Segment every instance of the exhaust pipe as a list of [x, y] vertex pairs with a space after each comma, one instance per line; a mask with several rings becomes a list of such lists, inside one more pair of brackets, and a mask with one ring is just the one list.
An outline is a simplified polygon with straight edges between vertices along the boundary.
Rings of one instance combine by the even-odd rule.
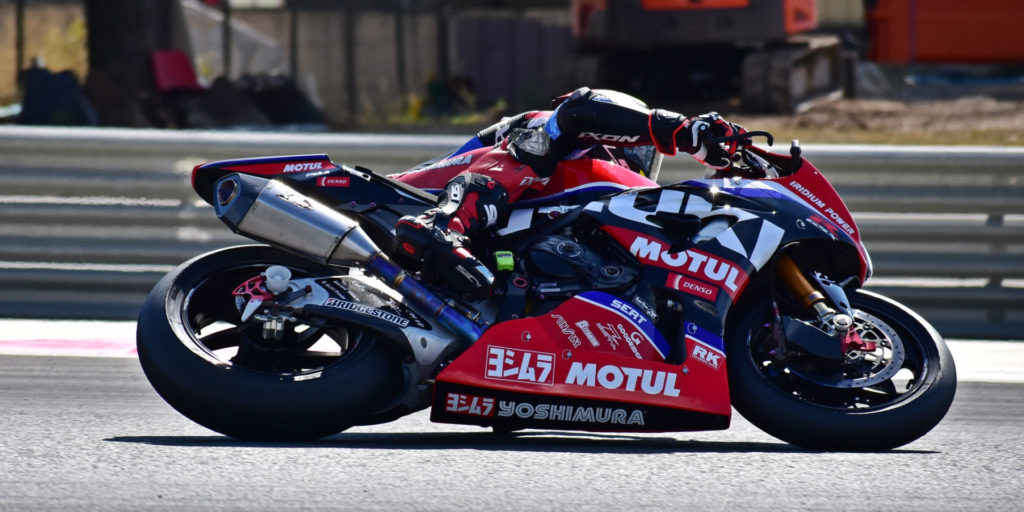
[[370, 273], [381, 278], [421, 312], [437, 319], [469, 344], [478, 339], [487, 325], [478, 323], [461, 314], [423, 286], [387, 257], [354, 220], [298, 192], [281, 182], [244, 174], [230, 174], [219, 179], [214, 186], [216, 215], [235, 233], [282, 248], [324, 264], [338, 266], [362, 266]]
[[281, 182], [244, 174], [232, 174], [220, 178], [214, 185], [216, 214], [233, 232], [286, 249], [324, 264], [340, 266], [366, 265], [380, 250], [354, 220], [298, 192]]

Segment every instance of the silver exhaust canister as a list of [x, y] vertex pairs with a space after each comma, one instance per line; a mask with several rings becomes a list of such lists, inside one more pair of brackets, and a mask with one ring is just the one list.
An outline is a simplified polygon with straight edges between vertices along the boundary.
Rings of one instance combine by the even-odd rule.
[[285, 249], [328, 265], [346, 266], [367, 264], [381, 250], [354, 220], [296, 191], [282, 182], [250, 175], [236, 173], [222, 177], [214, 185], [216, 215], [235, 233]]

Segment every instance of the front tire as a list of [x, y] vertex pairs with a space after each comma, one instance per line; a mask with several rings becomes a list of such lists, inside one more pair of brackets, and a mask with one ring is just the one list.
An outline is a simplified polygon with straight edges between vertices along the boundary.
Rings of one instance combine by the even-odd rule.
[[181, 414], [212, 430], [239, 439], [283, 441], [308, 440], [331, 435], [367, 420], [404, 390], [404, 374], [400, 359], [375, 338], [373, 333], [354, 325], [290, 327], [282, 340], [262, 340], [258, 323], [242, 322], [231, 292], [238, 285], [274, 264], [289, 267], [294, 278], [335, 275], [338, 271], [265, 246], [241, 246], [215, 251], [192, 259], [166, 275], [150, 293], [141, 310], [137, 333], [137, 349], [143, 370], [156, 391]]
[[867, 362], [860, 361], [861, 375], [845, 376], [851, 367], [831, 373], [816, 361], [807, 362], [807, 354], [782, 361], [772, 352], [778, 348], [772, 333], [770, 304], [759, 303], [739, 312], [726, 339], [730, 385], [733, 405], [746, 419], [770, 435], [792, 444], [813, 450], [871, 451], [888, 450], [916, 440], [928, 432], [944, 417], [952, 402], [956, 387], [956, 374], [953, 359], [941, 336], [922, 318], [904, 306], [883, 296], [856, 289], [849, 297], [852, 307], [858, 312], [855, 328], [877, 342], [880, 352]]

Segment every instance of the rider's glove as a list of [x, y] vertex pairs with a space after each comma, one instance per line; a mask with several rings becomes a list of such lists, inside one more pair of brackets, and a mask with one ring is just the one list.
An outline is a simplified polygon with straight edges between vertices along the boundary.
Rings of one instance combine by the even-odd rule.
[[730, 156], [738, 149], [738, 142], [729, 142], [727, 148], [710, 140], [714, 138], [747, 133], [743, 128], [722, 118], [714, 112], [687, 119], [677, 113], [656, 109], [651, 113], [650, 124], [651, 134], [657, 150], [670, 156], [675, 154], [677, 148], [688, 153], [701, 163], [713, 169], [725, 169], [731, 166]]
[[[721, 117], [717, 112], [711, 112], [695, 117], [696, 120], [708, 123], [711, 135], [715, 138], [727, 137], [748, 133], [743, 127], [735, 123], [730, 122]], [[731, 155], [736, 153], [740, 146], [740, 140], [735, 140], [722, 144], [727, 152]], [[746, 143], [749, 144], [749, 138]]]

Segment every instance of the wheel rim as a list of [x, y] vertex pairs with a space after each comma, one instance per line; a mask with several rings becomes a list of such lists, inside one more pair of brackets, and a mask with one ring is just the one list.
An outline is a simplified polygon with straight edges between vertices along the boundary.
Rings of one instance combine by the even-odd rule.
[[779, 344], [774, 336], [770, 322], [757, 322], [747, 335], [747, 359], [770, 384], [795, 399], [825, 408], [868, 410], [886, 407], [907, 398], [923, 385], [928, 366], [928, 356], [920, 342], [893, 320], [880, 313], [858, 309], [854, 311], [854, 328], [864, 341], [876, 343], [875, 351], [849, 351], [841, 362], [828, 361], [804, 354], [796, 354], [787, 359], [778, 357]]
[[[353, 327], [314, 325], [286, 322], [285, 334], [280, 341], [263, 337], [261, 321], [242, 322], [238, 307], [231, 293], [238, 284], [260, 273], [270, 265], [282, 262], [263, 262], [245, 262], [225, 268], [202, 278], [186, 292], [180, 308], [180, 319], [194, 351], [217, 365], [270, 375], [289, 380], [303, 380], [316, 377], [352, 354], [358, 346], [371, 341], [370, 333]], [[315, 276], [308, 270], [296, 265], [282, 264], [291, 270], [294, 280]]]

